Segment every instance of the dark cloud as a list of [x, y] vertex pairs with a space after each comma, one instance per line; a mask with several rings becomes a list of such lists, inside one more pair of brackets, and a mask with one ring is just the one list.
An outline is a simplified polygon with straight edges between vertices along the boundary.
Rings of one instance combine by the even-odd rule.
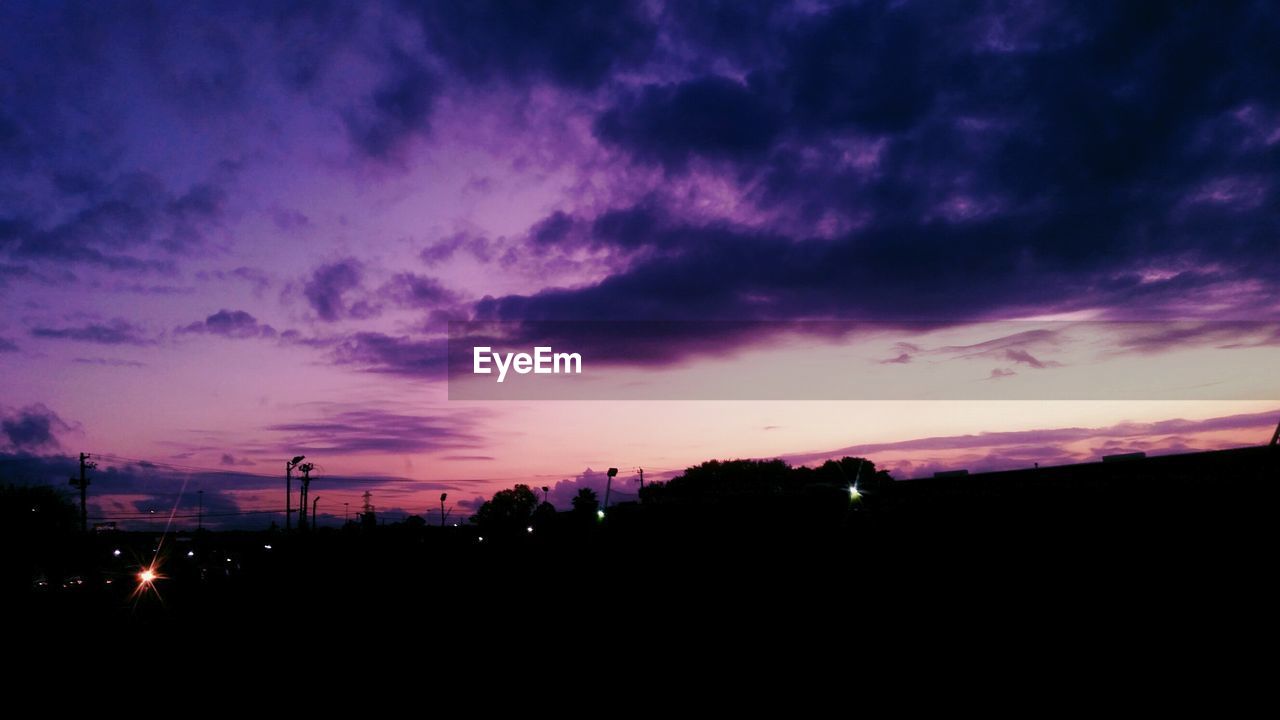
[[354, 334], [338, 342], [332, 351], [334, 360], [339, 364], [363, 367], [373, 371], [410, 376], [444, 377], [447, 357], [447, 342], [442, 339], [413, 339], [406, 336], [393, 336], [380, 333], [366, 332]]
[[557, 211], [534, 225], [530, 232], [530, 236], [534, 243], [543, 245], [554, 244], [562, 242], [573, 228], [575, 222], [571, 216], [561, 211]]
[[449, 67], [471, 81], [483, 83], [498, 80], [516, 84], [545, 81], [576, 89], [592, 89], [607, 81], [614, 72], [640, 65], [650, 54], [658, 32], [643, 3], [630, 0], [602, 0], [586, 3], [563, 0], [511, 3], [494, 0], [460, 3], [443, 0], [423, 0], [405, 3], [418, 15], [429, 46]]
[[198, 321], [176, 329], [178, 334], [189, 334], [193, 333], [219, 335], [230, 338], [271, 338], [277, 336], [277, 332], [269, 325], [260, 323], [248, 312], [241, 310], [231, 311], [223, 309], [207, 317], [204, 321]]
[[483, 236], [475, 236], [465, 233], [457, 233], [423, 248], [420, 253], [420, 257], [426, 266], [431, 267], [450, 260], [460, 251], [465, 251], [478, 261], [485, 263], [490, 262], [494, 257], [495, 253], [494, 242]]
[[443, 286], [437, 278], [408, 273], [397, 273], [379, 292], [381, 296], [402, 307], [413, 308], [433, 308], [456, 302], [457, 295]]
[[0, 215], [0, 250], [17, 259], [32, 261], [85, 263], [113, 270], [164, 270], [173, 268], [173, 256], [188, 252], [208, 242], [208, 231], [221, 221], [226, 193], [218, 186], [206, 183], [193, 185], [181, 194], [173, 194], [156, 177], [135, 172], [103, 183], [105, 190], [92, 194], [86, 202], [71, 203], [80, 207], [62, 220], [47, 222], [20, 214]]
[[128, 345], [141, 346], [154, 344], [155, 340], [148, 336], [144, 329], [122, 318], [117, 318], [105, 323], [89, 323], [80, 326], [62, 327], [47, 327], [41, 326], [32, 328], [30, 332], [32, 337], [48, 339], [57, 339], [108, 345]]
[[54, 412], [42, 404], [35, 404], [10, 412], [4, 412], [0, 419], [0, 429], [3, 433], [6, 449], [22, 452], [28, 452], [57, 449], [60, 444], [56, 433], [73, 430], [73, 427], [64, 421]]
[[321, 320], [331, 322], [349, 317], [360, 319], [376, 315], [378, 310], [363, 299], [348, 303], [345, 296], [361, 287], [363, 275], [363, 264], [354, 258], [348, 258], [316, 268], [304, 284], [303, 293], [312, 308]]
[[256, 464], [252, 461], [244, 458], [238, 458], [229, 453], [223, 453], [220, 460], [220, 464], [224, 466], [252, 466]]
[[398, 52], [394, 57], [392, 75], [374, 90], [370, 101], [348, 111], [345, 117], [345, 124], [352, 143], [364, 156], [383, 161], [396, 159], [406, 143], [415, 135], [424, 135], [429, 132], [431, 114], [439, 88], [439, 80], [419, 62]]
[[[497, 319], [716, 319], [829, 317], [952, 321], [1093, 309], [1115, 318], [1159, 318], [1221, 313], [1249, 316], [1280, 306], [1280, 260], [1266, 248], [1279, 231], [1280, 187], [1270, 179], [1280, 88], [1264, 75], [1280, 56], [1269, 35], [1280, 26], [1278, 14], [1265, 2], [1181, 11], [1109, 5], [991, 7], [975, 13], [930, 3], [866, 2], [807, 15], [770, 9], [751, 22], [715, 4], [700, 12], [671, 11], [669, 31], [695, 56], [698, 36], [720, 55], [742, 58], [743, 81], [710, 74], [620, 94], [597, 119], [596, 135], [641, 160], [680, 170], [695, 156], [731, 164], [720, 178], [738, 185], [757, 208], [778, 214], [778, 221], [748, 228], [725, 220], [682, 220], [668, 198], [600, 213], [587, 242], [628, 251], [631, 262], [594, 285], [481, 300], [477, 315]], [[564, 241], [564, 219], [554, 215], [533, 228], [532, 235]], [[693, 16], [724, 28], [681, 28]], [[768, 51], [764, 57], [735, 52], [734, 47]], [[1033, 367], [1039, 358], [1015, 359]]]
[[15, 352], [19, 351], [19, 347], [14, 341], [0, 337], [0, 353], [9, 352]]
[[250, 284], [256, 296], [261, 296], [272, 286], [272, 277], [265, 272], [261, 270], [244, 266], [240, 266], [230, 270], [200, 271], [195, 274], [197, 278], [204, 281], [214, 281], [237, 280]]
[[267, 427], [269, 431], [282, 434], [288, 438], [288, 446], [303, 454], [332, 453], [420, 453], [476, 447], [483, 441], [475, 426], [475, 417], [462, 413], [435, 416], [409, 415], [373, 409], [325, 408], [321, 419], [279, 424]]
[[652, 85], [645, 88], [636, 96], [625, 100], [599, 117], [595, 125], [595, 134], [604, 142], [625, 147], [637, 158], [660, 163], [672, 169], [682, 168], [691, 156], [742, 160], [763, 154], [772, 146], [782, 129], [782, 115], [771, 102], [743, 84], [722, 77], [709, 77], [674, 85]]
[[1014, 349], [1009, 349], [1004, 352], [1006, 359], [1018, 364], [1025, 364], [1033, 368], [1040, 369], [1052, 366], [1057, 363], [1041, 361], [1030, 353], [1024, 350]]

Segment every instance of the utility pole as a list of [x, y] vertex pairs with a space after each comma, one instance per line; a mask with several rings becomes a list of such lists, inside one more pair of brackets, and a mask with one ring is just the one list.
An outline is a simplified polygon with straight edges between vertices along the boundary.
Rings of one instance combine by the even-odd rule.
[[317, 517], [316, 508], [318, 504], [320, 496], [316, 496], [312, 502], [311, 521], [314, 527]]
[[441, 527], [444, 528], [445, 527], [447, 515], [445, 507], [445, 502], [447, 498], [447, 493], [442, 493], [440, 497], [441, 509]]
[[80, 497], [80, 522], [82, 532], [87, 532], [87, 488], [90, 482], [86, 472], [97, 467], [96, 463], [92, 462], [88, 462], [90, 455], [86, 453], [79, 453], [79, 478], [74, 477], [70, 478], [70, 484], [79, 489]]
[[297, 467], [303, 474], [301, 486], [300, 502], [299, 513], [300, 511], [299, 528], [302, 531], [307, 530], [307, 499], [309, 488], [310, 476], [310, 472], [314, 467], [314, 463], [303, 463]]
[[291, 504], [291, 472], [306, 457], [299, 455], [286, 462], [286, 512], [285, 516], [286, 524], [286, 532], [291, 529], [291, 515], [292, 511]]
[[637, 473], [639, 478], [640, 490], [644, 490], [644, 472], [643, 468], [638, 468]]
[[349, 502], [343, 502], [344, 510], [344, 526], [349, 523]]
[[203, 496], [203, 489], [198, 490], [198, 531], [202, 530], [203, 502], [202, 504]]

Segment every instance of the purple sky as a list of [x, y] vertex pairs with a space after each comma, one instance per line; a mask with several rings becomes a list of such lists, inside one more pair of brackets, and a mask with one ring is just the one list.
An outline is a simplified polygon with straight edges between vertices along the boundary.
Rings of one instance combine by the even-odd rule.
[[[1170, 450], [1265, 441], [1274, 397], [1134, 403], [858, 402], [448, 402], [442, 377], [442, 343], [448, 320], [820, 320], [931, 321], [942, 329], [993, 319], [1280, 321], [1280, 82], [1280, 12], [1269, 2], [1184, 6], [1116, 3], [600, 2], [4, 3], [0, 18], [0, 479], [65, 481], [65, 458], [81, 450], [166, 464], [149, 468], [106, 458], [94, 490], [100, 517], [174, 504], [184, 481], [230, 512], [274, 509], [282, 460], [302, 451], [322, 465], [322, 511], [374, 487], [379, 506], [423, 513], [442, 489], [464, 502], [514, 483], [593, 482], [601, 467], [651, 468], [654, 477], [712, 457], [779, 455], [809, 461], [851, 446], [909, 476], [944, 466], [1087, 459], [1117, 446]], [[772, 352], [841, 339], [710, 332], [670, 338], [652, 369], [746, 367], [764, 339]], [[1239, 345], [1236, 325], [1144, 337], [1126, 350], [1152, 358], [1198, 344]], [[1059, 368], [1022, 343], [985, 357], [980, 379], [997, 380]], [[908, 370], [924, 356], [909, 342], [868, 362]]]

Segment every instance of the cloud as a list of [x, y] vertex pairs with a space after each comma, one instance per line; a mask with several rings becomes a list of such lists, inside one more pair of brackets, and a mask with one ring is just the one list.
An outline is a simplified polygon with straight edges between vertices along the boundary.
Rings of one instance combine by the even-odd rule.
[[320, 319], [327, 322], [333, 322], [347, 317], [364, 318], [377, 314], [378, 310], [366, 301], [361, 300], [348, 304], [344, 296], [360, 288], [363, 276], [363, 264], [355, 258], [347, 258], [340, 261], [319, 266], [304, 283], [303, 293], [312, 308]]
[[[1263, 249], [1263, 238], [1274, 237], [1276, 188], [1237, 168], [1263, 167], [1273, 124], [1257, 123], [1280, 99], [1280, 93], [1260, 80], [1258, 59], [1276, 54], [1258, 28], [1275, 26], [1275, 17], [1255, 3], [1225, 11], [1151, 14], [1028, 6], [965, 15], [934, 5], [871, 2], [812, 13], [767, 13], [776, 23], [766, 32], [758, 22], [697, 32], [677, 25], [665, 28], [688, 54], [699, 56], [691, 37], [715, 38], [715, 52], [749, 59], [725, 45], [769, 51], [738, 74], [706, 73], [675, 82], [651, 82], [616, 93], [594, 123], [598, 138], [638, 160], [689, 175], [688, 184], [658, 190], [642, 205], [620, 206], [601, 211], [585, 241], [570, 233], [567, 213], [554, 214], [530, 228], [531, 245], [571, 242], [625, 248], [629, 259], [593, 283], [483, 299], [477, 304], [478, 316], [504, 320], [829, 318], [964, 321], [1096, 309], [1110, 317], [1227, 316], [1280, 306], [1280, 262]], [[708, 197], [709, 216], [689, 217], [676, 193], [710, 185], [730, 198]], [[1240, 57], [1211, 67], [1191, 62], [1229, 36]], [[1121, 46], [1143, 49], [1118, 59], [1108, 49]], [[1051, 364], [1030, 352], [1014, 362]], [[1235, 238], [1230, 246], [1203, 241], [1206, 237]], [[728, 165], [710, 170], [695, 158]]]
[[256, 464], [252, 461], [244, 458], [238, 458], [229, 453], [223, 453], [220, 459], [220, 464], [224, 466], [252, 466]]
[[138, 361], [115, 358], [95, 357], [78, 357], [73, 360], [78, 364], [91, 365], [95, 365], [107, 367], [122, 367], [139, 368], [146, 367], [145, 363]]
[[226, 193], [220, 186], [210, 183], [198, 183], [177, 194], [172, 193], [158, 178], [142, 173], [129, 173], [103, 183], [104, 190], [85, 201], [67, 198], [66, 204], [78, 208], [63, 219], [49, 223], [26, 215], [0, 216], [0, 249], [16, 259], [50, 263], [79, 263], [100, 266], [109, 270], [151, 271], [172, 269], [174, 257], [207, 243], [209, 230], [218, 226], [223, 216]]
[[175, 329], [178, 334], [208, 334], [240, 339], [249, 338], [275, 338], [278, 333], [269, 325], [260, 323], [249, 313], [241, 310], [233, 311], [223, 309], [207, 317], [204, 321], [197, 321]]
[[398, 273], [380, 289], [379, 294], [388, 300], [402, 307], [423, 309], [443, 306], [458, 301], [458, 295], [443, 286], [437, 278], [408, 273]]
[[1005, 358], [1017, 364], [1025, 364], [1033, 368], [1040, 369], [1057, 365], [1057, 363], [1051, 361], [1047, 363], [1038, 359], [1025, 350], [1013, 349], [1009, 349], [1005, 351]]
[[382, 161], [395, 160], [410, 138], [416, 135], [426, 135], [430, 128], [430, 119], [440, 84], [436, 76], [418, 61], [402, 53], [394, 53], [391, 75], [373, 91], [370, 101], [347, 111], [345, 118], [346, 129], [354, 147], [366, 157]]
[[605, 83], [614, 72], [637, 66], [648, 57], [658, 34], [644, 3], [628, 0], [601, 0], [586, 4], [565, 0], [554, 0], [532, 4], [513, 4], [489, 0], [465, 3], [425, 1], [412, 3], [431, 49], [457, 74], [476, 84], [500, 81], [515, 84], [531, 84], [542, 80], [570, 88], [588, 90]]
[[106, 323], [89, 323], [81, 326], [54, 328], [56, 327], [36, 327], [31, 329], [30, 333], [32, 337], [47, 339], [56, 339], [107, 345], [125, 345], [142, 346], [154, 344], [154, 339], [150, 338], [142, 328], [122, 318], [117, 318]]
[[11, 411], [4, 411], [0, 418], [0, 430], [3, 434], [5, 448], [16, 451], [27, 452], [56, 449], [60, 446], [57, 433], [74, 430], [73, 426], [64, 421], [54, 412], [42, 404], [35, 404]]
[[446, 369], [447, 343], [444, 339], [431, 339], [417, 340], [404, 336], [394, 336], [372, 332], [363, 332], [354, 334], [338, 342], [331, 353], [336, 364], [361, 366], [373, 371], [417, 377], [443, 377]]
[[6, 338], [0, 337], [0, 353], [13, 352], [19, 352], [19, 346], [13, 341]]
[[595, 134], [604, 142], [626, 148], [636, 158], [661, 164], [671, 169], [682, 169], [691, 156], [740, 160], [765, 153], [772, 146], [782, 129], [781, 113], [767, 100], [739, 82], [721, 77], [708, 77], [673, 85], [649, 85], [636, 96], [625, 99], [599, 117], [594, 126]]
[[479, 447], [484, 439], [478, 432], [475, 415], [459, 412], [443, 415], [411, 415], [369, 408], [355, 408], [328, 405], [319, 407], [320, 419], [276, 424], [265, 429], [285, 436], [287, 446], [302, 454], [387, 453], [423, 453]]

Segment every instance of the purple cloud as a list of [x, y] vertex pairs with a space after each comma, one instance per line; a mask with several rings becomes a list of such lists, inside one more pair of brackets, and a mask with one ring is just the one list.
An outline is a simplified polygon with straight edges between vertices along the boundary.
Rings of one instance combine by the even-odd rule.
[[75, 429], [43, 404], [34, 404], [9, 412], [5, 412], [0, 418], [0, 430], [3, 434], [6, 448], [22, 452], [56, 449], [60, 446], [57, 433]]
[[65, 327], [36, 327], [31, 329], [30, 335], [37, 338], [66, 340], [107, 345], [128, 345], [141, 346], [154, 344], [154, 339], [148, 337], [142, 328], [122, 318], [117, 318], [106, 323], [89, 323], [81, 326]]
[[454, 413], [447, 416], [409, 415], [374, 409], [326, 408], [321, 419], [275, 424], [265, 429], [286, 436], [285, 444], [297, 452], [308, 454], [393, 453], [418, 453], [477, 447], [483, 442], [475, 426], [475, 418], [465, 413]]
[[304, 284], [303, 293], [312, 308], [321, 320], [331, 322], [348, 317], [367, 317], [373, 313], [369, 305], [362, 301], [349, 306], [343, 296], [360, 287], [363, 275], [363, 264], [352, 257], [337, 262], [323, 265], [315, 269], [310, 277]]
[[268, 338], [277, 337], [277, 332], [269, 325], [260, 323], [249, 313], [241, 310], [233, 311], [223, 309], [207, 317], [204, 321], [197, 321], [176, 330], [179, 334], [209, 334], [238, 339], [263, 337]]

